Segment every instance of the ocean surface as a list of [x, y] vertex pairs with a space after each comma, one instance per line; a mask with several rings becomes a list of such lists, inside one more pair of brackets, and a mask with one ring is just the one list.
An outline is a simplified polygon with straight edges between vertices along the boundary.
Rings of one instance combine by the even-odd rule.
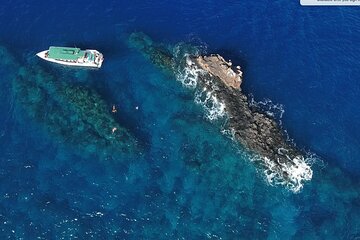
[[[301, 7], [298, 1], [281, 0], [277, 1], [217, 1], [213, 0], [185, 1], [166, 0], [160, 1], [82, 1], [55, 1], [1, 0], [0, 10], [0, 239], [360, 239], [360, 82], [360, 9], [356, 7]], [[173, 77], [169, 76], [153, 65], [137, 51], [129, 47], [128, 38], [132, 32], [144, 32], [160, 43], [172, 45], [182, 42], [194, 45], [206, 53], [218, 53], [240, 65], [244, 73], [243, 92], [275, 116], [292, 142], [315, 158], [311, 161], [312, 179], [304, 182], [301, 191], [295, 193], [285, 186], [269, 183], [265, 174], [224, 131], [218, 122], [210, 120], [204, 107], [194, 101], [193, 91]], [[51, 45], [68, 46], [97, 49], [106, 56], [101, 70], [71, 69], [38, 60], [35, 54]], [[96, 126], [107, 126], [110, 115], [139, 143], [130, 146], [132, 153], [120, 154], [112, 146], [101, 142], [102, 128], [89, 128], [88, 122], [77, 124], [79, 119], [88, 121], [86, 108], [81, 104], [91, 102], [101, 102]], [[112, 104], [117, 106], [117, 114], [111, 114]]]

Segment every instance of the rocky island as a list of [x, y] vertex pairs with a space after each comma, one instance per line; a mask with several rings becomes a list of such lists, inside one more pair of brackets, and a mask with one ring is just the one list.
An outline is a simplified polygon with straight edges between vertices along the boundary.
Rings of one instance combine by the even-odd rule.
[[220, 103], [224, 110], [227, 120], [227, 124], [226, 128], [230, 130], [234, 139], [240, 143], [253, 157], [258, 165], [264, 172], [269, 183], [285, 185], [295, 192], [301, 190], [304, 181], [309, 181], [312, 177], [312, 171], [306, 160], [306, 154], [300, 150], [291, 142], [275, 120], [260, 110], [250, 106], [247, 96], [241, 91], [242, 73], [239, 66], [234, 67], [230, 61], [225, 61], [223, 57], [217, 54], [211, 55], [203, 55], [196, 52], [189, 52], [185, 49], [194, 49], [185, 44], [180, 44], [173, 47], [170, 47], [155, 43], [146, 35], [142, 33], [133, 33], [130, 37], [129, 44], [138, 49], [156, 65], [162, 69], [177, 76], [181, 74], [187, 78], [195, 79], [195, 84], [191, 85], [196, 89], [200, 89], [210, 95], [214, 102]]

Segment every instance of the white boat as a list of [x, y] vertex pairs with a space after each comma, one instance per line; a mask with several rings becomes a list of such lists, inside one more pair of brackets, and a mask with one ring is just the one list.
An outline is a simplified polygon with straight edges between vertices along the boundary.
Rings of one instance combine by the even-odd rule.
[[57, 47], [51, 46], [48, 50], [42, 51], [36, 54], [39, 57], [47, 61], [70, 66], [90, 67], [95, 68], [100, 68], [103, 62], [104, 58], [100, 51], [87, 49], [88, 50], [81, 50], [80, 48], [62, 47]]

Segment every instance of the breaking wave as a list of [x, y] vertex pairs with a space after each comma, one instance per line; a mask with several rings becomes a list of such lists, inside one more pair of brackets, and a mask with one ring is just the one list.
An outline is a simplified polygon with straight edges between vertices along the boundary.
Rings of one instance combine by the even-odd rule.
[[184, 56], [186, 63], [186, 68], [178, 70], [177, 78], [183, 85], [192, 89], [196, 89], [194, 101], [197, 104], [201, 105], [204, 109], [206, 113], [205, 117], [211, 121], [219, 119], [226, 115], [225, 108], [225, 103], [221, 102], [216, 96], [213, 89], [209, 89], [205, 88], [201, 89], [197, 89], [196, 90], [197, 85], [199, 76], [205, 73], [204, 70], [197, 68], [186, 53]]
[[280, 120], [281, 120], [284, 113], [285, 112], [284, 107], [282, 104], [277, 104], [273, 103], [270, 99], [266, 99], [262, 101], [255, 101], [253, 95], [250, 94], [249, 99], [250, 99], [249, 102], [250, 107], [254, 107], [260, 109], [270, 117]]
[[221, 133], [225, 136], [229, 138], [233, 141], [236, 142], [235, 134], [235, 130], [230, 128], [226, 128], [226, 122], [225, 125], [221, 131]]
[[262, 166], [266, 181], [270, 185], [280, 185], [284, 186], [292, 192], [297, 193], [301, 191], [305, 182], [312, 179], [313, 172], [311, 168], [312, 163], [315, 161], [316, 157], [312, 154], [308, 153], [307, 156], [298, 156], [292, 159], [287, 155], [285, 149], [277, 150], [287, 157], [291, 163], [282, 163], [276, 159], [275, 161], [266, 157], [255, 156], [251, 158], [252, 161], [259, 162]]
[[212, 90], [209, 90], [205, 88], [201, 89], [203, 90], [197, 90], [195, 94], [195, 103], [200, 104], [205, 109], [206, 113], [206, 117], [210, 120], [216, 120], [225, 116], [225, 105], [223, 102], [219, 101], [215, 95]]
[[186, 54], [185, 57], [185, 58], [187, 65], [188, 66], [183, 69], [178, 70], [178, 74], [176, 76], [177, 80], [179, 80], [183, 85], [192, 89], [195, 89], [197, 85], [199, 74], [202, 74], [204, 71], [198, 68], [193, 65], [194, 64]]

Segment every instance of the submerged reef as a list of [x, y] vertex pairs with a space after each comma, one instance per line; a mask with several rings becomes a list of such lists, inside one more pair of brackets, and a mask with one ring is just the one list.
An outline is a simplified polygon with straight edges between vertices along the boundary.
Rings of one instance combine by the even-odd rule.
[[23, 111], [25, 111], [30, 118], [35, 120], [60, 141], [79, 150], [83, 156], [95, 155], [103, 159], [107, 159], [116, 158], [125, 154], [134, 153], [139, 145], [130, 132], [119, 124], [111, 113], [108, 105], [103, 98], [93, 90], [85, 87], [76, 85], [62, 78], [58, 79], [53, 75], [46, 72], [39, 67], [30, 65], [22, 66], [14, 60], [15, 58], [4, 47], [0, 47], [0, 57], [8, 61], [1, 63], [7, 67], [15, 67], [11, 77], [13, 94], [18, 107]]
[[304, 181], [312, 179], [312, 171], [308, 163], [306, 154], [297, 148], [294, 143], [289, 140], [287, 136], [276, 121], [260, 109], [251, 105], [246, 95], [241, 91], [242, 73], [239, 66], [234, 67], [231, 61], [227, 62], [219, 55], [202, 56], [195, 48], [187, 44], [178, 44], [174, 46], [167, 46], [153, 42], [150, 37], [143, 33], [136, 32], [130, 35], [129, 44], [139, 50], [154, 64], [168, 73], [172, 74], [185, 85], [189, 87], [195, 91], [195, 101], [204, 107], [210, 120], [225, 118], [226, 122], [225, 130], [251, 154], [253, 160], [257, 162], [263, 170], [269, 183], [285, 185], [296, 193], [301, 190]]

